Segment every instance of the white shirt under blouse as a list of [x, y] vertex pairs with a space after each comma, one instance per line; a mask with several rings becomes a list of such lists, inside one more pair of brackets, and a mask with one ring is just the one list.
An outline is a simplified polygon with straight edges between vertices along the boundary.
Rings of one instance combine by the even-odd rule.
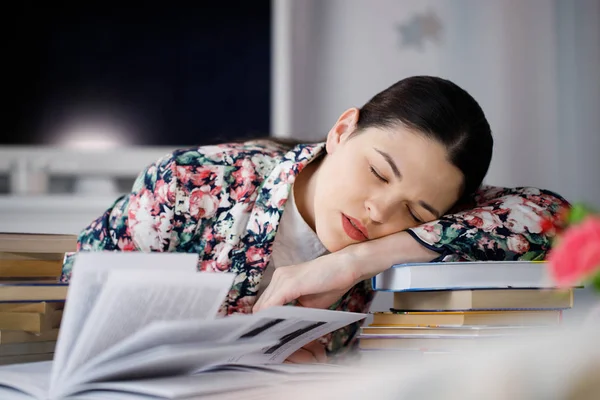
[[294, 192], [292, 188], [283, 212], [273, 245], [273, 249], [269, 263], [260, 282], [258, 294], [260, 296], [271, 280], [275, 269], [279, 267], [300, 264], [314, 259], [328, 252], [315, 233], [305, 221], [301, 215], [296, 205], [294, 197]]

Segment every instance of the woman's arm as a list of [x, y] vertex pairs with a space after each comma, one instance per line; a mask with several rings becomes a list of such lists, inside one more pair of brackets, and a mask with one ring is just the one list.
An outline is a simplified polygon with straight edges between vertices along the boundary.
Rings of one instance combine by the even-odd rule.
[[357, 283], [361, 281], [372, 277], [396, 264], [414, 262], [429, 262], [441, 256], [438, 252], [431, 250], [420, 243], [408, 232], [400, 232], [374, 240], [349, 246], [337, 253], [330, 254], [333, 256], [338, 255], [338, 257], [346, 260], [346, 265], [353, 270], [354, 279]]
[[429, 262], [440, 255], [419, 244], [408, 232], [400, 232], [382, 238], [349, 246], [337, 252], [328, 254], [305, 263], [277, 268], [274, 272], [271, 282], [258, 300], [254, 307], [255, 312], [271, 306], [286, 304], [296, 300], [298, 304], [308, 307], [317, 308], [326, 308], [331, 306], [353, 287], [361, 282], [366, 280], [387, 269], [394, 264], [409, 262]]
[[[412, 229], [375, 240], [352, 245], [338, 252], [327, 255], [303, 264], [276, 269], [272, 281], [255, 306], [255, 310], [288, 303], [297, 300], [301, 305], [324, 308], [328, 307], [355, 286], [396, 264], [410, 262], [428, 262], [438, 258], [445, 261], [456, 260], [530, 260], [543, 258], [551, 246], [552, 232], [543, 232], [542, 220], [557, 218], [561, 210], [569, 206], [568, 202], [554, 193], [534, 188], [504, 188], [484, 187], [477, 195], [474, 208], [445, 216], [439, 220], [428, 223]], [[347, 297], [352, 297], [353, 293], [349, 293]]]
[[[276, 269], [271, 283], [255, 306], [255, 310], [296, 301], [306, 307], [325, 308], [329, 307], [339, 310], [354, 312], [367, 312], [374, 295], [368, 279], [395, 264], [409, 262], [427, 262], [436, 259], [450, 260], [507, 259], [542, 259], [550, 247], [553, 233], [542, 230], [542, 220], [556, 218], [568, 202], [553, 193], [530, 188], [504, 189], [488, 188], [479, 194], [479, 202], [474, 208], [446, 216], [441, 219], [410, 230], [375, 240], [354, 245], [304, 264]], [[356, 323], [329, 334], [326, 340], [328, 351], [334, 353], [352, 346], [360, 325]]]
[[[401, 232], [382, 238], [350, 246], [340, 251], [323, 256], [303, 264], [277, 268], [274, 273], [270, 284], [255, 304], [253, 311], [255, 312], [268, 307], [290, 303], [296, 301], [296, 305], [314, 308], [328, 308], [345, 311], [362, 313], [367, 311], [374, 296], [369, 279], [394, 264], [408, 262], [426, 262], [434, 259], [440, 255], [421, 245], [408, 232]], [[348, 349], [356, 335], [362, 322], [358, 322], [333, 332], [322, 339], [328, 354], [337, 354], [342, 349]]]
[[550, 191], [530, 187], [508, 188], [485, 186], [475, 195], [475, 205], [467, 209], [446, 215], [438, 220], [424, 224], [409, 230], [413, 237], [423, 245], [439, 253], [444, 261], [517, 260], [539, 260], [544, 259], [552, 244], [554, 232], [543, 228], [543, 221], [557, 219], [563, 210], [569, 208], [570, 204], [560, 196]]

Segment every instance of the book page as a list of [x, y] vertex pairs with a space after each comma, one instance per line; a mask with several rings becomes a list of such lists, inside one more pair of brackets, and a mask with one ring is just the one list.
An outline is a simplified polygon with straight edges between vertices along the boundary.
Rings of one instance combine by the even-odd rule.
[[275, 377], [270, 374], [252, 374], [247, 372], [233, 371], [220, 371], [197, 375], [182, 375], [150, 379], [91, 383], [81, 387], [77, 395], [87, 399], [97, 394], [99, 399], [106, 399], [101, 391], [116, 393], [119, 400], [129, 398], [127, 393], [137, 393], [128, 395], [133, 399], [140, 399], [144, 394], [150, 398], [173, 399], [203, 398], [208, 395], [227, 392], [231, 393], [236, 391], [267, 386], [273, 383]]
[[16, 389], [27, 394], [31, 397], [38, 399], [45, 399], [48, 393], [52, 363], [50, 360], [46, 362], [41, 362], [17, 364], [0, 366], [0, 398], [5, 399], [18, 399], [12, 393], [8, 394], [3, 392], [3, 386]]
[[245, 398], [241, 393], [236, 395], [236, 391], [243, 391], [244, 396], [249, 388], [264, 389], [274, 386], [278, 386], [287, 382], [310, 383], [317, 381], [327, 381], [341, 377], [354, 378], [364, 376], [364, 371], [354, 368], [336, 365], [312, 364], [271, 364], [263, 368], [239, 366], [237, 369], [215, 370], [194, 375], [181, 375], [149, 379], [91, 383], [80, 387], [85, 391], [76, 394], [88, 396], [102, 390], [118, 392], [119, 400], [124, 392], [135, 393], [139, 396], [152, 396], [152, 398], [180, 399], [203, 398], [208, 395], [227, 394], [239, 398]]
[[155, 321], [119, 342], [107, 350], [99, 354], [94, 358], [84, 363], [80, 368], [75, 371], [73, 376], [68, 379], [72, 382], [82, 383], [89, 380], [88, 372], [103, 364], [108, 364], [118, 359], [152, 348], [164, 345], [173, 345], [189, 343], [218, 343], [227, 342], [232, 332], [238, 331], [245, 326], [249, 326], [257, 320], [250, 315], [237, 315], [229, 317], [212, 320], [200, 320], [196, 319], [175, 321]]
[[154, 270], [132, 270], [116, 271], [112, 270], [109, 274], [104, 286], [79, 335], [79, 339], [75, 345], [63, 370], [64, 376], [68, 377], [87, 360], [96, 356], [137, 331], [144, 326], [156, 321], [191, 319], [206, 319], [215, 317], [233, 283], [234, 274], [222, 273], [158, 271]]
[[[309, 309], [294, 307], [276, 307], [254, 315], [234, 315], [214, 320], [189, 320], [152, 322], [138, 331], [75, 370], [69, 378], [69, 386], [76, 386], [101, 378], [106, 380], [106, 375], [115, 373], [117, 365], [123, 365], [131, 369], [140, 369], [145, 367], [125, 364], [125, 360], [131, 363], [152, 348], [163, 348], [167, 345], [171, 346], [190, 345], [197, 350], [209, 344], [213, 346], [228, 345], [230, 350], [225, 354], [228, 358], [220, 360], [220, 364], [208, 366], [212, 369], [238, 369], [230, 363], [237, 363], [240, 369], [254, 368], [258, 371], [281, 372], [286, 369], [275, 369], [264, 366], [239, 364], [245, 362], [262, 362], [266, 359], [272, 362], [283, 361], [290, 354], [305, 344], [343, 325], [363, 318], [364, 314], [358, 314]], [[252, 352], [243, 352], [238, 346], [249, 339], [269, 342], [268, 346], [254, 348]], [[195, 364], [206, 368], [207, 355], [200, 352]], [[282, 336], [294, 337], [282, 344]], [[315, 327], [315, 329], [305, 330], [306, 326]]]
[[187, 271], [191, 273], [197, 271], [198, 254], [162, 253], [118, 252], [83, 252], [76, 255], [71, 280], [69, 287], [58, 340], [56, 347], [52, 372], [51, 385], [55, 385], [60, 375], [64, 370], [66, 362], [71, 352], [90, 313], [109, 273], [114, 270], [121, 271], [134, 269], [149, 270]]
[[187, 343], [180, 345], [166, 345], [153, 348], [118, 359], [111, 363], [101, 365], [96, 369], [90, 371], [89, 382], [82, 384], [65, 385], [52, 394], [57, 399], [86, 389], [89, 383], [101, 381], [140, 379], [147, 379], [168, 376], [189, 374], [193, 371], [200, 369], [208, 369], [212, 366], [220, 364], [235, 355], [242, 355], [254, 352], [264, 347], [270, 346], [276, 343], [276, 339], [251, 339], [232, 343], [217, 344], [213, 343]]
[[286, 306], [272, 307], [253, 315], [258, 318], [257, 322], [248, 328], [236, 332], [233, 336], [241, 339], [250, 337], [259, 338], [263, 335], [272, 336], [276, 334], [279, 338], [277, 345], [263, 349], [259, 352], [232, 358], [228, 361], [232, 363], [253, 364], [282, 363], [290, 355], [305, 345], [327, 334], [352, 323], [365, 318], [366, 314], [354, 313]]
[[281, 374], [292, 374], [296, 376], [304, 374], [347, 374], [356, 370], [351, 366], [337, 364], [319, 363], [303, 363], [299, 364], [289, 363], [250, 364], [241, 364], [224, 364], [215, 366], [209, 370], [205, 370], [202, 374], [215, 371], [228, 371], [265, 372]]

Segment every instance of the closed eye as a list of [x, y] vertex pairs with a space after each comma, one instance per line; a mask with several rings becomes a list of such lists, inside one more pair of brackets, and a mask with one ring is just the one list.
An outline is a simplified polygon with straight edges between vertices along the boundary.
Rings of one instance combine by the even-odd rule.
[[409, 213], [415, 222], [420, 223], [418, 224], [422, 224], [425, 222], [422, 220], [414, 214], [412, 210], [407, 205], [407, 209]]
[[388, 183], [388, 180], [383, 177], [371, 166], [370, 165], [370, 170], [371, 172], [376, 178], [385, 183]]

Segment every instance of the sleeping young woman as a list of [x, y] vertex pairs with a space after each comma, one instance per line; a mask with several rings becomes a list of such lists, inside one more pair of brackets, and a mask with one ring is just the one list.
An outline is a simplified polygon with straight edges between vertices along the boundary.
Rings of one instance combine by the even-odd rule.
[[[220, 314], [249, 313], [269, 306], [289, 304], [366, 313], [373, 298], [369, 278], [397, 263], [437, 260], [542, 259], [550, 246], [550, 237], [540, 232], [541, 219], [554, 216], [566, 201], [550, 192], [533, 188], [507, 189], [481, 186], [492, 157], [493, 141], [490, 127], [479, 104], [465, 91], [450, 81], [435, 77], [417, 76], [403, 79], [370, 99], [363, 107], [347, 109], [332, 126], [323, 143], [287, 145], [271, 141], [233, 143], [178, 150], [149, 165], [137, 179], [130, 194], [120, 197], [108, 210], [78, 235], [78, 251], [96, 250], [198, 253], [200, 271], [236, 273], [237, 277]], [[341, 329], [291, 356], [290, 362], [317, 361], [353, 346], [358, 324]], [[66, 264], [62, 278], [68, 282], [71, 268]]]

